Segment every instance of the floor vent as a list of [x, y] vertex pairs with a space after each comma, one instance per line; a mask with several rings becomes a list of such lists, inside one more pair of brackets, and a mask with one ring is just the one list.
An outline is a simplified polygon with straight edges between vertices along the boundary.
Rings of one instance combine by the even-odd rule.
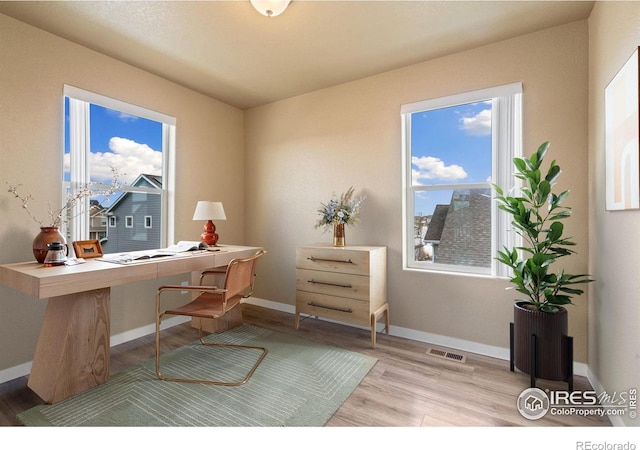
[[429, 355], [464, 363], [466, 359], [466, 357], [462, 355], [438, 349], [433, 348], [429, 348], [426, 353]]

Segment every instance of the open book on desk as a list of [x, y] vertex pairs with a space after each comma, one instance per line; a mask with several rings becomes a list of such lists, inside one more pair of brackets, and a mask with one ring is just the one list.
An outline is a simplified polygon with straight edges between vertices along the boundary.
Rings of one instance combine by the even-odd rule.
[[188, 256], [195, 253], [199, 253], [209, 251], [220, 251], [220, 247], [209, 247], [205, 242], [191, 241], [179, 241], [178, 243], [163, 249], [147, 250], [108, 254], [105, 254], [97, 260], [121, 264], [129, 264], [148, 261], [152, 259], [167, 257], [179, 257]]
[[177, 252], [203, 251], [220, 251], [220, 247], [210, 246], [204, 242], [198, 241], [179, 241], [179, 242], [160, 251]]

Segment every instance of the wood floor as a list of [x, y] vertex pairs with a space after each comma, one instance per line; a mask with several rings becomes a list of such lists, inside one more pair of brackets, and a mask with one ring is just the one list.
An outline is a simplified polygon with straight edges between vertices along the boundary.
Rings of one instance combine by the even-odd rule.
[[[495, 426], [574, 426], [587, 427], [610, 426], [608, 418], [548, 415], [533, 422], [521, 416], [516, 408], [516, 400], [520, 393], [528, 387], [529, 379], [526, 374], [509, 372], [509, 362], [464, 352], [465, 362], [452, 361], [426, 354], [430, 344], [379, 334], [375, 350], [370, 347], [370, 336], [367, 330], [337, 324], [310, 318], [302, 321], [299, 330], [294, 330], [294, 315], [246, 304], [243, 307], [244, 322], [254, 325], [367, 354], [377, 358], [378, 362], [352, 394], [327, 423], [330, 427], [366, 427]], [[0, 425], [20, 425], [15, 415], [43, 402], [26, 385], [28, 378], [24, 377], [0, 385]], [[121, 371], [154, 356], [154, 335], [149, 336], [111, 348], [111, 374]], [[166, 351], [197, 339], [197, 331], [185, 324], [173, 328], [163, 336]], [[575, 377], [574, 390], [588, 390], [592, 387], [584, 377]], [[566, 383], [551, 384], [540, 381], [539, 388], [565, 389]]]

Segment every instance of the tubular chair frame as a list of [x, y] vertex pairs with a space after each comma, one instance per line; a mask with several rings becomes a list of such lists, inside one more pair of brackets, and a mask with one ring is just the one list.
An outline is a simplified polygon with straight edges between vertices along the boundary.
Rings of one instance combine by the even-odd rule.
[[[156, 294], [156, 325], [155, 348], [155, 368], [158, 379], [166, 381], [206, 384], [222, 386], [239, 386], [245, 384], [252, 376], [269, 351], [265, 347], [205, 342], [203, 334], [202, 320], [199, 321], [199, 340], [201, 345], [209, 347], [240, 348], [257, 350], [261, 351], [261, 355], [246, 376], [241, 381], [218, 381], [187, 378], [166, 377], [160, 373], [160, 329], [162, 318], [166, 315], [179, 315], [209, 319], [218, 319], [223, 317], [226, 313], [240, 304], [242, 299], [252, 296], [256, 273], [255, 268], [257, 259], [265, 254], [265, 250], [260, 250], [251, 257], [234, 259], [230, 262], [225, 271], [218, 269], [211, 269], [202, 272], [200, 278], [200, 286], [167, 285], [159, 287]], [[161, 294], [168, 291], [182, 291], [199, 292], [200, 294], [188, 304], [177, 308], [161, 311]], [[205, 294], [214, 294], [220, 297], [216, 301], [221, 303], [221, 312], [214, 314], [201, 314], [200, 310], [189, 310], [188, 306], [193, 304]], [[234, 288], [232, 292], [227, 288], [231, 281], [230, 275], [234, 277], [235, 267], [244, 264], [251, 265], [250, 277], [243, 289]], [[225, 275], [224, 288], [202, 285], [204, 278], [208, 275]]]

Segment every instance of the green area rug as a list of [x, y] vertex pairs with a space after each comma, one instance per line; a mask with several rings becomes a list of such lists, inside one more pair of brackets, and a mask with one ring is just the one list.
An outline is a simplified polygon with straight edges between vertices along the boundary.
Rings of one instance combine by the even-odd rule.
[[[323, 426], [357, 386], [375, 364], [376, 359], [366, 355], [320, 344], [311, 341], [245, 324], [226, 332], [207, 336], [208, 341], [264, 346], [269, 352], [252, 377], [244, 386], [230, 387], [161, 381], [156, 378], [153, 358], [132, 369], [114, 375], [107, 383], [53, 405], [39, 405], [18, 415], [19, 421], [28, 426], [217, 426], [229, 427], [286, 426]], [[162, 373], [166, 376], [182, 376], [187, 370], [192, 376], [228, 380], [242, 379], [260, 355], [258, 350], [206, 347], [193, 343], [162, 356]]]

